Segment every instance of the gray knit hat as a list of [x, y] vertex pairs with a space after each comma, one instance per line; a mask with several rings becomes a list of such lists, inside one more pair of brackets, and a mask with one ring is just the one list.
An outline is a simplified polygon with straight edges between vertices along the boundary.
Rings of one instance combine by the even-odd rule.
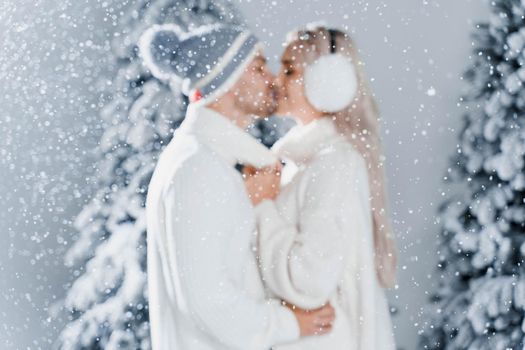
[[139, 41], [139, 50], [147, 67], [156, 78], [181, 83], [182, 92], [194, 100], [202, 99], [209, 101], [221, 95], [234, 85], [262, 45], [256, 37], [244, 28], [224, 25], [205, 26], [186, 34], [177, 25], [171, 24], [154, 25], [144, 32]]

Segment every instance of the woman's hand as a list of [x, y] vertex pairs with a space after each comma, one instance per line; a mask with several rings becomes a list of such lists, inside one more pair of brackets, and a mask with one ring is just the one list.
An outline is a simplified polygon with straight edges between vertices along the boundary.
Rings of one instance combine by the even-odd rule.
[[243, 170], [243, 176], [245, 184], [250, 200], [254, 206], [258, 204], [265, 199], [269, 199], [272, 200], [276, 198], [280, 191], [280, 179], [282, 166], [279, 162], [276, 165], [260, 169], [255, 168], [251, 166], [245, 166]]

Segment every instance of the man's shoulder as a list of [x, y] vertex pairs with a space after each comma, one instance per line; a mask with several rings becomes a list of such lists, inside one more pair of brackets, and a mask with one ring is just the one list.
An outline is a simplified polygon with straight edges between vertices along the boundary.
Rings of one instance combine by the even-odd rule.
[[159, 157], [159, 161], [157, 165], [159, 172], [164, 172], [163, 180], [165, 189], [177, 181], [184, 181], [187, 185], [198, 184], [201, 186], [212, 186], [216, 185], [227, 186], [231, 181], [232, 173], [225, 161], [216, 154], [207, 146], [198, 140], [193, 134], [181, 134], [175, 136]]

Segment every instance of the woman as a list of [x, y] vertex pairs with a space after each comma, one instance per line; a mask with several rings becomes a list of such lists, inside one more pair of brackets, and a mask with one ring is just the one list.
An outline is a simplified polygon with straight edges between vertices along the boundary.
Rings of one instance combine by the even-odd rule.
[[392, 287], [395, 282], [396, 251], [387, 213], [376, 106], [365, 79], [355, 45], [346, 33], [316, 25], [289, 34], [280, 72], [277, 78], [279, 108], [276, 114], [294, 117], [298, 124], [272, 148], [280, 157], [291, 162], [283, 170], [283, 189], [274, 201], [264, 200], [256, 207], [259, 229], [259, 257], [262, 276], [270, 292], [290, 304], [306, 309], [314, 309], [328, 302], [336, 309], [336, 320], [329, 335], [310, 337], [276, 349], [384, 350], [395, 349], [389, 310], [382, 287]]

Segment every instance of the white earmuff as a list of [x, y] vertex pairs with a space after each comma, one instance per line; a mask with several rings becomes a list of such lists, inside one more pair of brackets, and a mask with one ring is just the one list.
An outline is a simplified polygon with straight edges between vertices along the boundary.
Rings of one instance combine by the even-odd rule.
[[305, 68], [304, 79], [304, 88], [306, 97], [313, 107], [323, 112], [333, 113], [340, 111], [351, 104], [357, 92], [358, 84], [356, 70], [349, 57], [335, 52], [335, 46], [334, 35], [331, 31], [331, 53], [323, 56], [310, 65]]

